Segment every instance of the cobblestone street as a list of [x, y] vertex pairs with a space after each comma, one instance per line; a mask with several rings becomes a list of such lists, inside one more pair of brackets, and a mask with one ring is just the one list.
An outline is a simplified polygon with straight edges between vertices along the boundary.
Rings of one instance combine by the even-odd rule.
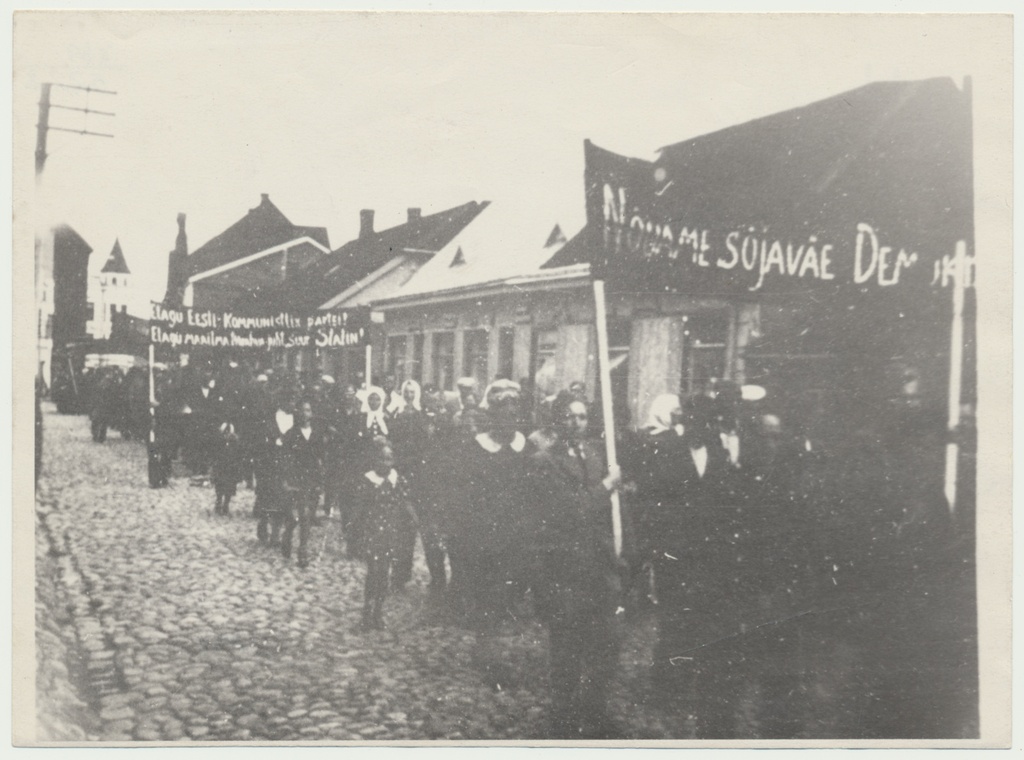
[[[194, 485], [180, 473], [165, 490], [147, 488], [144, 446], [114, 434], [101, 446], [90, 441], [87, 418], [47, 413], [45, 463], [37, 494], [36, 551], [37, 737], [42, 742], [141, 741], [151, 742], [516, 740], [545, 738], [548, 724], [547, 639], [544, 627], [526, 617], [498, 637], [483, 639], [450, 623], [428, 600], [427, 572], [418, 548], [413, 582], [386, 602], [387, 631], [363, 632], [359, 629], [364, 573], [363, 563], [344, 557], [339, 521], [325, 518], [313, 530], [313, 560], [305, 571], [256, 540], [252, 491], [242, 486], [229, 518], [213, 515], [213, 488]], [[969, 617], [965, 618], [955, 578], [941, 578], [943, 597], [923, 586], [882, 605], [851, 596], [820, 600], [814, 613], [772, 623], [763, 630], [796, 626], [800, 655], [788, 663], [738, 647], [745, 675], [718, 694], [702, 693], [688, 710], [658, 700], [650, 688], [650, 656], [656, 633], [653, 614], [624, 615], [624, 644], [609, 707], [627, 741], [694, 738], [694, 711], [726, 710], [732, 738], [769, 738], [768, 724], [784, 724], [788, 738], [877, 738], [909, 735], [967, 737], [977, 730]], [[494, 687], [483, 676], [498, 663], [506, 682]], [[762, 676], [774, 671], [789, 685], [781, 692]]]
[[[478, 645], [473, 634], [432, 621], [434, 610], [426, 604], [426, 571], [418, 550], [413, 583], [386, 602], [387, 632], [360, 633], [363, 563], [343, 557], [339, 521], [327, 519], [313, 529], [314, 559], [306, 571], [257, 542], [252, 514], [253, 492], [242, 486], [229, 518], [213, 515], [213, 488], [192, 486], [187, 477], [175, 477], [168, 489], [148, 489], [144, 447], [113, 434], [103, 446], [90, 441], [87, 418], [48, 414], [45, 463], [37, 498], [37, 641], [40, 648], [38, 705], [43, 740], [162, 741], [317, 741], [518, 739], [543, 736], [546, 704], [546, 637], [542, 626], [527, 621], [496, 641]], [[642, 668], [625, 672], [613, 704], [625, 723], [647, 739], [667, 735], [668, 729], [641, 714]], [[478, 663], [489, 656], [507, 661], [510, 682], [495, 690], [484, 683]], [[646, 630], [637, 630], [636, 643], [642, 646]]]

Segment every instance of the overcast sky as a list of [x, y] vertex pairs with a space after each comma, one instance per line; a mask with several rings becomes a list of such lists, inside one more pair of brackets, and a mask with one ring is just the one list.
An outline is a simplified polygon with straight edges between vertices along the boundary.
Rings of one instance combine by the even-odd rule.
[[[113, 118], [54, 110], [50, 124], [114, 133], [114, 139], [51, 132], [42, 189], [46, 218], [70, 222], [93, 246], [92, 269], [99, 269], [117, 237], [145, 298], [162, 298], [168, 252], [174, 245], [177, 212], [186, 212], [191, 251], [256, 206], [264, 191], [295, 224], [326, 226], [334, 248], [357, 234], [359, 208], [375, 208], [378, 229], [402, 222], [409, 205], [429, 213], [472, 200], [491, 200], [562, 225], [570, 235], [584, 223], [582, 142], [586, 138], [617, 152], [651, 158], [658, 147], [842, 92], [873, 81], [973, 75], [976, 91], [983, 86], [988, 42], [959, 17], [573, 16], [318, 14], [62, 14], [26, 14], [15, 20], [15, 138], [32, 146], [40, 82], [50, 81], [116, 90], [116, 97], [90, 95], [88, 107], [117, 112]], [[53, 102], [85, 107], [86, 93], [54, 88]]]

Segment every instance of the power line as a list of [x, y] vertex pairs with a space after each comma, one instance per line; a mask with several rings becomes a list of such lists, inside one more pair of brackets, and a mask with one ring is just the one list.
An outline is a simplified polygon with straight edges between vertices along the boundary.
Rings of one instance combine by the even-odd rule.
[[51, 103], [51, 108], [55, 108], [67, 110], [71, 110], [83, 112], [87, 114], [92, 113], [108, 116], [115, 116], [116, 114], [112, 112], [101, 111], [93, 109], [76, 107]]
[[49, 131], [53, 130], [82, 135], [98, 136], [112, 138], [113, 134], [96, 132], [84, 129], [73, 129], [65, 127], [51, 126], [49, 122], [50, 108], [56, 108], [81, 112], [85, 113], [87, 118], [89, 113], [112, 117], [116, 115], [112, 112], [72, 106], [51, 102], [51, 92], [53, 87], [84, 91], [88, 94], [93, 92], [106, 95], [116, 95], [116, 92], [87, 86], [74, 85], [58, 83], [42, 83], [37, 126], [37, 137], [35, 154], [36, 176], [42, 173], [47, 156], [47, 136]]
[[83, 129], [81, 130], [53, 126], [49, 126], [48, 129], [52, 130], [68, 132], [76, 134], [98, 136], [111, 138], [115, 136], [113, 134], [88, 131]]
[[83, 86], [55, 83], [48, 83], [52, 86], [60, 87], [70, 89], [82, 90], [88, 92], [95, 92], [103, 94], [116, 95], [118, 92], [99, 89], [88, 86]]

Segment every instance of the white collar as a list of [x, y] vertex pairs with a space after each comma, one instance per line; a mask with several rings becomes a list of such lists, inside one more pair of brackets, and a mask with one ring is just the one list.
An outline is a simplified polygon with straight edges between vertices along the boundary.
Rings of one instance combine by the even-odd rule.
[[289, 431], [294, 423], [294, 419], [293, 415], [279, 409], [276, 412], [275, 416], [279, 431], [283, 434]]
[[364, 473], [364, 477], [368, 479], [373, 485], [378, 487], [386, 480], [391, 483], [392, 487], [396, 485], [398, 476], [397, 472], [393, 467], [385, 478], [379, 475], [376, 471], [372, 470]]
[[[475, 439], [480, 446], [486, 451], [490, 453], [497, 453], [503, 449], [503, 445], [497, 442], [491, 437], [489, 433], [484, 432], [477, 435]], [[526, 439], [522, 433], [517, 431], [509, 445], [512, 450], [517, 453], [522, 452], [525, 447]]]
[[368, 429], [372, 427], [375, 421], [378, 426], [382, 434], [387, 435], [389, 432], [386, 422], [383, 408], [380, 408], [375, 411], [370, 411], [366, 413], [366, 428]]
[[699, 476], [703, 478], [707, 468], [708, 458], [708, 451], [705, 445], [695, 449], [691, 447], [690, 451], [691, 457], [697, 470]]

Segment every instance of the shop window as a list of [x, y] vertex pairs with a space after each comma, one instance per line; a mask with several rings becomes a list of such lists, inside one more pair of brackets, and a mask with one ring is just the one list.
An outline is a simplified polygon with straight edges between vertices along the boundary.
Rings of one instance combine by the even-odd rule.
[[473, 377], [481, 388], [485, 387], [489, 381], [488, 372], [488, 360], [489, 334], [487, 329], [464, 330], [463, 337], [463, 376]]
[[726, 310], [696, 312], [684, 317], [683, 334], [684, 341], [682, 377], [684, 390], [688, 393], [697, 394], [705, 392], [714, 380], [722, 379], [726, 372], [726, 360], [729, 326], [729, 316]]
[[630, 320], [614, 319], [608, 321], [609, 361], [613, 400], [616, 420], [624, 425], [628, 420], [628, 395], [629, 359], [632, 334], [632, 324]]
[[413, 362], [412, 367], [408, 368], [408, 376], [411, 377], [421, 383], [423, 382], [423, 365], [425, 337], [423, 333], [418, 333], [413, 335]]
[[533, 349], [534, 385], [537, 401], [558, 393], [558, 383], [556, 354], [558, 345], [558, 330], [546, 330], [544, 331], [535, 331], [533, 335], [534, 343]]
[[400, 384], [407, 378], [406, 369], [406, 358], [407, 336], [403, 335], [389, 336], [387, 343], [387, 353], [386, 374], [394, 378], [396, 383]]
[[500, 327], [499, 338], [498, 363], [498, 369], [497, 376], [504, 379], [516, 380], [513, 376], [514, 370], [514, 353], [515, 331], [513, 326]]
[[433, 382], [438, 389], [445, 390], [454, 390], [455, 377], [454, 348], [454, 333], [450, 332], [433, 333], [432, 348]]

